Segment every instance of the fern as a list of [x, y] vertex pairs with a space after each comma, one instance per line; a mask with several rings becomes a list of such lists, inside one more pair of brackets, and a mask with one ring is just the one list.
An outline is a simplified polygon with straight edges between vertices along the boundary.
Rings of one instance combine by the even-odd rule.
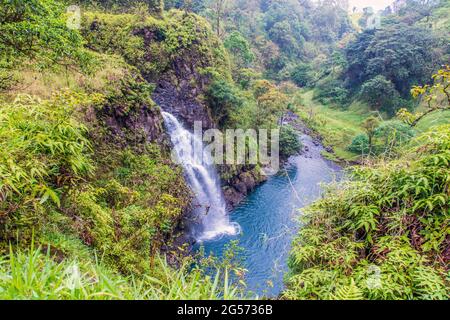
[[[418, 137], [400, 159], [380, 162], [367, 166], [358, 167], [353, 170], [352, 178], [330, 188], [323, 198], [307, 209], [302, 229], [294, 242], [290, 262], [291, 275], [287, 282], [288, 288], [284, 296], [291, 299], [329, 299], [332, 291], [331, 299], [361, 298], [391, 300], [404, 299], [408, 300], [417, 299], [425, 300], [445, 299], [449, 296], [448, 283], [445, 279], [448, 266], [442, 258], [445, 254], [445, 241], [448, 236], [449, 207], [448, 184], [450, 177], [448, 166], [450, 159], [450, 126], [446, 125]], [[373, 264], [378, 265], [380, 285], [373, 288], [366, 288], [368, 267]], [[331, 274], [331, 277], [322, 277], [320, 282], [310, 282], [312, 274]], [[312, 290], [309, 283], [315, 286]]]
[[346, 286], [343, 286], [336, 289], [336, 293], [334, 294], [332, 299], [335, 300], [362, 300], [364, 299], [363, 292], [358, 287], [355, 283], [353, 279], [352, 278], [350, 285]]

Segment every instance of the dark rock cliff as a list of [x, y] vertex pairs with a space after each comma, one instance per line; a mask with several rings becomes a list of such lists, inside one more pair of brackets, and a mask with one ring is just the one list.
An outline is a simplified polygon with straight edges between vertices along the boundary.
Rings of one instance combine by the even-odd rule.
[[158, 78], [155, 90], [152, 96], [154, 101], [165, 111], [171, 113], [184, 123], [187, 127], [192, 128], [195, 121], [202, 121], [203, 128], [207, 129], [216, 127], [210, 113], [207, 105], [203, 100], [207, 84], [209, 83], [209, 79], [205, 76], [200, 75], [197, 69], [196, 63], [191, 58], [187, 61], [178, 57], [172, 61], [172, 68]]
[[[204, 130], [220, 127], [207, 100], [209, 86], [216, 77], [232, 81], [229, 57], [223, 45], [202, 17], [174, 10], [167, 13], [166, 19], [157, 19], [149, 18], [141, 21], [135, 17], [127, 15], [117, 16], [95, 14], [88, 17], [86, 37], [88, 41], [88, 47], [94, 50], [106, 52], [114, 51], [122, 56], [127, 64], [134, 66], [151, 87], [147, 92], [151, 92], [151, 96], [133, 110], [121, 109], [122, 101], [135, 94], [142, 95], [146, 90], [137, 90], [133, 87], [128, 91], [123, 92], [103, 110], [101, 116], [113, 134], [127, 141], [135, 137], [158, 143], [170, 147], [159, 108], [176, 116], [187, 128], [192, 129], [195, 121], [201, 121]], [[219, 169], [229, 207], [237, 205], [255, 186], [264, 181], [256, 168], [223, 166]], [[151, 106], [150, 100], [158, 106]]]
[[[229, 210], [237, 206], [240, 202], [244, 200], [246, 196], [250, 193], [259, 185], [267, 180], [266, 176], [262, 175], [259, 169], [255, 167], [244, 167], [237, 170], [233, 170], [228, 166], [224, 166], [220, 169], [223, 180], [223, 185], [224, 195], [227, 203], [227, 207]], [[229, 172], [233, 172], [231, 176]], [[228, 178], [224, 178], [224, 177], [228, 175]]]
[[112, 135], [124, 141], [135, 140], [141, 140], [138, 142], [155, 142], [161, 145], [166, 145], [170, 141], [165, 131], [163, 124], [163, 119], [160, 110], [151, 106], [145, 105], [141, 105], [140, 110], [136, 110], [133, 114], [123, 115], [117, 113], [114, 108], [110, 108], [107, 106], [102, 111], [100, 115], [106, 125], [109, 129]]
[[105, 102], [101, 108], [95, 108], [95, 114], [97, 119], [108, 131], [108, 138], [116, 143], [122, 146], [155, 143], [165, 148], [167, 152], [170, 141], [170, 137], [168, 136], [164, 127], [164, 121], [160, 109], [151, 98], [150, 94], [152, 89], [150, 85], [134, 70], [125, 70], [123, 78], [110, 85], [106, 92]]
[[[152, 97], [155, 102], [161, 107], [161, 109], [174, 115], [188, 127], [193, 127], [194, 121], [202, 121], [204, 127], [209, 128], [215, 127], [214, 122], [209, 112], [207, 105], [203, 100], [207, 86], [210, 81], [209, 77], [200, 73], [201, 69], [208, 67], [208, 63], [205, 59], [194, 47], [192, 50], [185, 49], [185, 55], [172, 55], [166, 58], [167, 67], [156, 74], [143, 72], [144, 77], [150, 82], [156, 84]], [[143, 37], [144, 44], [148, 49], [153, 43], [163, 41], [163, 37], [158, 33], [150, 29], [145, 28], [136, 30], [133, 34]], [[149, 50], [147, 58], [148, 60], [156, 58], [151, 55]]]

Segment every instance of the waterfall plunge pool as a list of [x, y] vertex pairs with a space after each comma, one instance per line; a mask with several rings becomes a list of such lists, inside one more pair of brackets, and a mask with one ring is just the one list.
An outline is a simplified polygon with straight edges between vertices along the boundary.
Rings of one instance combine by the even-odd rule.
[[[304, 148], [303, 154], [291, 158], [288, 165], [278, 175], [271, 177], [246, 198], [235, 210], [228, 215], [225, 208], [225, 203], [216, 169], [213, 165], [199, 164], [194, 151], [199, 146], [202, 151], [203, 145], [201, 140], [183, 127], [173, 115], [163, 112], [166, 127], [172, 141], [177, 160], [184, 169], [186, 180], [196, 197], [197, 208], [193, 214], [201, 219], [200, 224], [196, 223], [190, 229], [191, 236], [197, 240], [194, 250], [203, 248], [205, 253], [221, 258], [231, 241], [238, 241], [238, 246], [242, 249], [237, 252], [247, 272], [245, 276], [248, 292], [259, 296], [276, 297], [283, 291], [283, 276], [288, 270], [287, 263], [292, 241], [299, 227], [299, 217], [303, 208], [320, 197], [322, 192], [321, 184], [333, 182], [341, 177], [341, 170], [339, 166], [323, 158], [321, 154], [323, 147], [313, 141], [311, 137], [305, 135], [301, 137]], [[205, 151], [203, 157], [211, 157]]]
[[[237, 224], [231, 222], [227, 213], [225, 201], [220, 184], [220, 180], [210, 154], [204, 151], [204, 147], [201, 138], [196, 136], [182, 126], [178, 119], [169, 113], [163, 112], [162, 114], [174, 148], [174, 160], [180, 164], [183, 168], [186, 181], [189, 185], [195, 196], [194, 204], [196, 208], [192, 214], [192, 216], [201, 218], [201, 222], [191, 226], [189, 231], [192, 237], [198, 241], [205, 241], [214, 239], [224, 235], [234, 235], [239, 234], [240, 230]], [[196, 154], [199, 150], [201, 154]]]
[[239, 241], [238, 246], [243, 249], [238, 252], [243, 263], [242, 267], [248, 270], [244, 280], [250, 293], [260, 296], [276, 297], [283, 291], [283, 277], [288, 270], [287, 264], [292, 242], [299, 228], [298, 218], [302, 214], [301, 209], [310, 204], [320, 197], [322, 192], [321, 184], [335, 181], [341, 178], [341, 168], [334, 163], [323, 158], [321, 154], [323, 147], [314, 143], [311, 137], [302, 135], [301, 139], [306, 151], [301, 155], [292, 157], [287, 165], [280, 174], [272, 177], [252, 193], [236, 208], [230, 214], [231, 222], [239, 225], [241, 232], [237, 235], [225, 235], [196, 244], [195, 249], [204, 248], [206, 255], [211, 254], [220, 258], [231, 241]]

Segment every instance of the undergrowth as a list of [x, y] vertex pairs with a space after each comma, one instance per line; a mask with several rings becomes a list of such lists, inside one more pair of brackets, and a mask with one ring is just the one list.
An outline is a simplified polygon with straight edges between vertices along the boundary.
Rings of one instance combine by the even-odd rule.
[[415, 139], [400, 159], [388, 161], [382, 160], [374, 164], [356, 168], [350, 173], [351, 179], [330, 187], [324, 197], [309, 208], [302, 219], [303, 226], [294, 242], [289, 262], [290, 274], [287, 281], [288, 287], [284, 294], [286, 299], [328, 299], [357, 297], [367, 299], [449, 299], [449, 278], [450, 204], [449, 193], [450, 171], [450, 127], [446, 125], [428, 132]]

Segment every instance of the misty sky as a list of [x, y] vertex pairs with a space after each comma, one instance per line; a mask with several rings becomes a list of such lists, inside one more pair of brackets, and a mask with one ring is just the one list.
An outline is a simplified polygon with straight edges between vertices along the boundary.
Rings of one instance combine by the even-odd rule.
[[393, 0], [350, 0], [350, 8], [357, 7], [360, 9], [366, 7], [372, 7], [376, 10], [384, 9], [385, 8], [391, 4], [392, 4]]

